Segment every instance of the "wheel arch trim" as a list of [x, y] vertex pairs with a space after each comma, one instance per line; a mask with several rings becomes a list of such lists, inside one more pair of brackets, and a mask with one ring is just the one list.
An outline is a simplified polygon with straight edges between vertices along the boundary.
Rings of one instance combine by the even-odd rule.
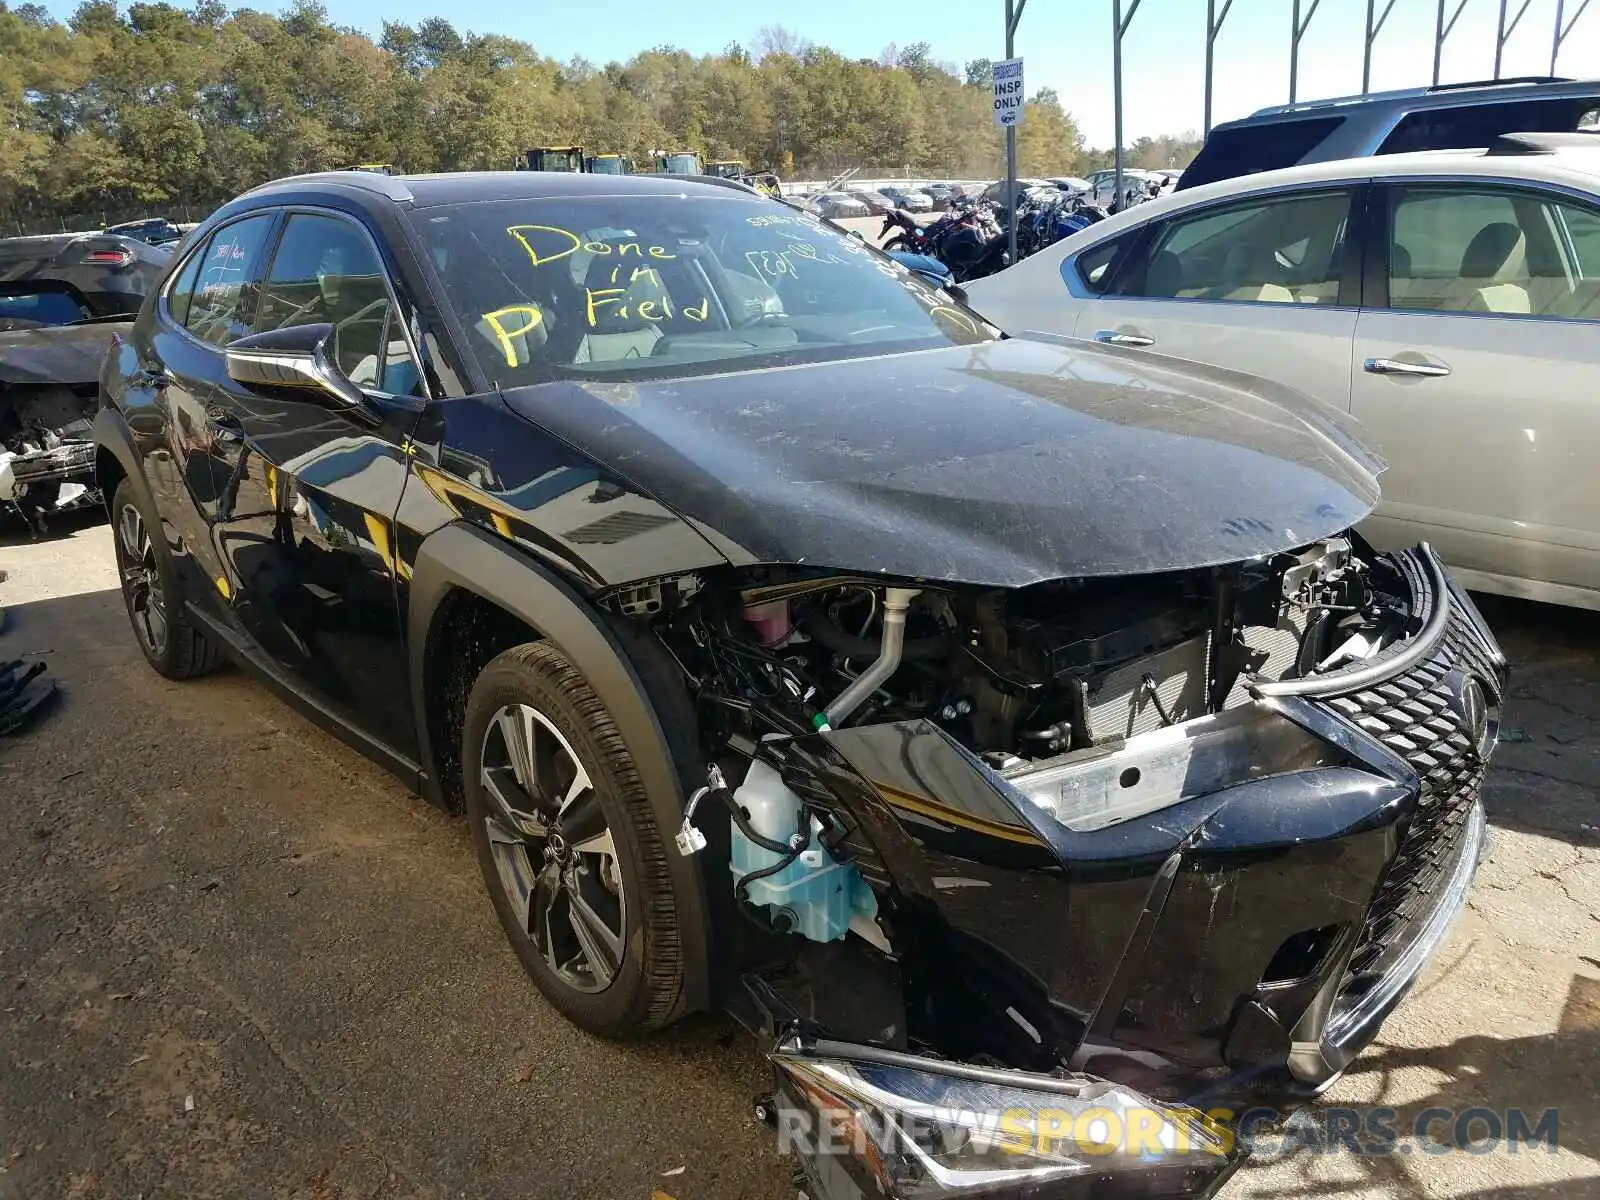
[[112, 490], [104, 489], [99, 456], [107, 452], [116, 459], [125, 478], [131, 481], [141, 503], [148, 506], [147, 512], [161, 515], [142, 467], [142, 457], [135, 445], [132, 432], [121, 412], [112, 407], [102, 406], [96, 414], [92, 427], [92, 434], [96, 447], [96, 485], [102, 488], [104, 503], [109, 514], [112, 500]]
[[671, 841], [684, 813], [685, 795], [657, 709], [623, 646], [595, 611], [559, 577], [489, 533], [463, 522], [456, 522], [432, 532], [422, 541], [413, 563], [406, 620], [409, 676], [423, 771], [423, 787], [431, 800], [439, 800], [438, 759], [428, 718], [427, 676], [429, 635], [440, 607], [454, 590], [464, 590], [507, 611], [549, 641], [577, 664], [613, 719], [638, 772], [663, 840], [683, 947], [685, 1008], [706, 1008], [710, 999], [710, 927], [704, 887], [697, 861], [674, 853]]

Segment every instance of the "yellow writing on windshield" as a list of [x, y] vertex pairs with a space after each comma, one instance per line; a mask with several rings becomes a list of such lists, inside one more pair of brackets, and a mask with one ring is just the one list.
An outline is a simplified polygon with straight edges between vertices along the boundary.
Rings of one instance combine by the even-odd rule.
[[537, 267], [564, 259], [581, 249], [587, 253], [598, 256], [647, 257], [660, 261], [676, 259], [677, 255], [668, 251], [664, 246], [636, 241], [613, 242], [586, 239], [573, 231], [550, 225], [527, 224], [508, 227], [506, 232], [517, 241], [528, 255], [533, 266]]
[[698, 323], [706, 321], [709, 315], [709, 297], [702, 297], [699, 303], [676, 307], [664, 290], [656, 297], [634, 300], [630, 308], [626, 287], [586, 288], [586, 316], [589, 327], [597, 327], [603, 318], [626, 320], [631, 317], [650, 323], [669, 320], [680, 313], [684, 318]]
[[[483, 315], [482, 320], [488, 324], [501, 348], [509, 367], [516, 368], [519, 364], [512, 339], [525, 334], [540, 324], [543, 318], [540, 309], [531, 305], [511, 305]], [[508, 328], [505, 322], [507, 318], [522, 317], [520, 323]]]
[[558, 227], [532, 224], [508, 227], [506, 232], [520, 243], [535, 267], [562, 259], [574, 253], [583, 243], [583, 239], [570, 231]]

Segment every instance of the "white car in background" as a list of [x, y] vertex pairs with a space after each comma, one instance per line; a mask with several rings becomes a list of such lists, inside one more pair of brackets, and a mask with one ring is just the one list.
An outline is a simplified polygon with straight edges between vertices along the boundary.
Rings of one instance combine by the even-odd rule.
[[966, 288], [971, 305], [1008, 332], [1066, 335], [1235, 369], [1309, 393], [1359, 418], [1389, 460], [1381, 504], [1362, 530], [1380, 549], [1429, 540], [1467, 587], [1600, 610], [1600, 136], [1581, 133], [1506, 135], [1488, 150], [1443, 151], [1317, 163], [1196, 187], [1135, 207]]

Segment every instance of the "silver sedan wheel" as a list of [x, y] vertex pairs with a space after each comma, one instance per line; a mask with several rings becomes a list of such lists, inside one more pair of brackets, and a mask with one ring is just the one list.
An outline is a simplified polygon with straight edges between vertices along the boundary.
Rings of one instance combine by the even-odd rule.
[[167, 614], [153, 545], [138, 508], [127, 503], [118, 514], [117, 537], [123, 588], [136, 634], [150, 655], [158, 659], [165, 651], [168, 637]]
[[481, 759], [488, 839], [502, 886], [521, 927], [551, 970], [570, 986], [584, 992], [601, 992], [615, 980], [622, 960], [626, 934], [626, 897], [615, 844], [590, 776], [564, 736], [546, 716], [525, 703], [500, 707], [484, 734]]

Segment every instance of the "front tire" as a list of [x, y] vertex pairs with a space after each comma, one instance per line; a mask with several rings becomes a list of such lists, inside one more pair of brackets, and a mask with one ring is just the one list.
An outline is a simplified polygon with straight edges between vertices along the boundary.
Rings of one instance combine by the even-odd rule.
[[548, 1000], [574, 1023], [603, 1036], [624, 1037], [661, 1028], [677, 1015], [685, 976], [665, 842], [651, 814], [649, 802], [616, 724], [577, 666], [553, 645], [538, 641], [512, 648], [491, 661], [472, 688], [464, 723], [462, 756], [467, 814], [479, 862], [498, 918], [524, 967]]
[[124, 478], [115, 489], [110, 507], [114, 545], [124, 601], [139, 648], [153, 669], [170, 680], [185, 680], [211, 673], [223, 660], [218, 648], [188, 619], [177, 584], [171, 555], [158, 521], [141, 504], [130, 479]]

